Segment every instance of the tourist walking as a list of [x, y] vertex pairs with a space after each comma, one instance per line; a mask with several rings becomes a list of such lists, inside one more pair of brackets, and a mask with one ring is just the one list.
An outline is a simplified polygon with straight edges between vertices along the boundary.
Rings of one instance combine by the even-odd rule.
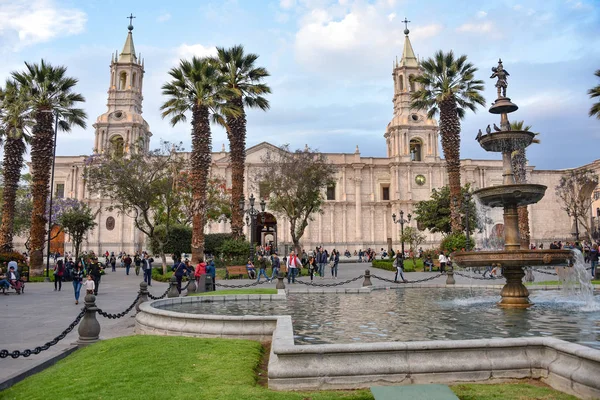
[[73, 281], [72, 280], [74, 290], [75, 304], [79, 304], [80, 291], [82, 286], [84, 275], [83, 268], [81, 262], [79, 262], [73, 271], [72, 275]]
[[94, 295], [98, 295], [99, 287], [101, 280], [101, 279], [103, 268], [100, 263], [99, 263], [97, 258], [95, 258], [91, 260], [90, 271], [89, 273], [93, 279], [94, 283]]
[[139, 276], [141, 265], [142, 262], [140, 256], [136, 253], [134, 256], [135, 272], [136, 276]]
[[271, 279], [267, 276], [266, 271], [266, 259], [263, 255], [259, 255], [258, 262], [259, 267], [259, 271], [257, 279], [257, 282], [260, 282], [260, 279], [261, 275], [264, 276], [267, 281], [267, 282], [271, 282]]
[[440, 266], [440, 272], [445, 272], [447, 261], [448, 263], [448, 258], [446, 257], [445, 252], [442, 251], [439, 256], [438, 259]]
[[287, 265], [288, 274], [287, 279], [288, 277], [288, 284], [293, 283], [295, 284], [295, 279], [297, 274], [298, 268], [301, 268], [301, 263], [300, 259], [296, 256], [294, 251], [290, 251], [290, 256], [287, 261]]
[[114, 272], [116, 272], [116, 259], [113, 253], [110, 258], [111, 271]]
[[596, 278], [595, 277], [595, 272], [598, 264], [599, 256], [599, 247], [597, 243], [594, 243], [589, 253], [589, 257], [591, 265], [591, 271], [592, 279]]
[[144, 281], [149, 285], [147, 286], [151, 286], [152, 265], [147, 253], [142, 254], [142, 268], [144, 275]]
[[333, 279], [337, 279], [337, 275], [339, 259], [339, 252], [334, 249], [332, 252], [330, 259], [331, 270], [331, 274]]
[[65, 270], [63, 263], [63, 260], [58, 260], [54, 268], [54, 291], [60, 291], [62, 287], [62, 282]]
[[323, 278], [324, 280], [325, 270], [325, 266], [326, 266], [328, 262], [328, 258], [327, 253], [323, 250], [322, 246], [318, 251], [317, 256], [318, 272], [322, 280]]
[[270, 279], [273, 280], [273, 279], [278, 277], [279, 272], [281, 263], [276, 252], [272, 256], [272, 275]]
[[87, 276], [87, 280], [85, 281], [84, 285], [86, 289], [86, 294], [97, 294], [96, 290], [95, 283], [92, 276], [88, 274]]
[[195, 268], [194, 272], [194, 276], [197, 286], [198, 288], [200, 284], [200, 277], [203, 275], [207, 274], [207, 266], [202, 257], [198, 257], [198, 262]]
[[122, 259], [125, 267], [126, 273], [126, 275], [129, 275], [130, 268], [132, 263], [132, 259], [131, 258], [128, 254]]
[[182, 280], [183, 276], [187, 273], [187, 267], [184, 262], [183, 262], [179, 259], [177, 262], [172, 268], [173, 271], [177, 281], [177, 289], [180, 294], [182, 290]]
[[403, 282], [407, 282], [403, 274], [403, 258], [404, 258], [400, 251], [401, 250], [398, 250], [394, 261], [394, 265], [396, 269], [396, 272], [394, 280], [395, 283], [398, 283], [398, 278], [400, 277], [401, 278]]
[[308, 260], [308, 265], [307, 263], [308, 272], [310, 277], [311, 283], [313, 280], [314, 275], [318, 268], [318, 266], [317, 264], [314, 256], [310, 256]]

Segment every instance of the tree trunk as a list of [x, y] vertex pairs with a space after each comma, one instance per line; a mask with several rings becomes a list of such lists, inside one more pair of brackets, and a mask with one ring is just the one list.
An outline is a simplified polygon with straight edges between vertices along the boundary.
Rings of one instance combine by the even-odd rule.
[[[528, 209], [527, 206], [518, 207], [518, 223], [520, 242], [520, 249], [529, 249], [530, 245], [530, 233]], [[526, 165], [527, 161], [525, 149], [514, 151], [512, 157], [512, 168], [516, 183], [526, 183]]]
[[[456, 103], [455, 99], [451, 97], [440, 102], [440, 130], [441, 142], [445, 160], [448, 177], [450, 197], [451, 228], [453, 233], [458, 232], [462, 232], [462, 224], [460, 212], [462, 200], [461, 191], [460, 154], [460, 121], [458, 117]], [[455, 205], [453, 199], [457, 198], [457, 204]]]
[[196, 104], [193, 108], [192, 131], [192, 138], [191, 167], [193, 210], [192, 225], [192, 262], [196, 263], [200, 258], [204, 259], [204, 228], [206, 221], [206, 205], [208, 176], [211, 164], [211, 136], [208, 107], [200, 106]]
[[232, 174], [231, 215], [231, 230], [234, 238], [241, 238], [243, 233], [243, 211], [239, 207], [240, 201], [244, 199], [244, 182], [246, 139], [246, 116], [244, 111], [242, 99], [238, 97], [231, 102], [241, 110], [241, 115], [235, 118], [227, 117], [227, 124], [229, 128], [228, 135], [230, 146], [230, 158]]
[[32, 130], [31, 150], [32, 190], [32, 197], [33, 207], [30, 232], [31, 243], [30, 272], [35, 275], [41, 274], [43, 267], [43, 253], [46, 237], [46, 226], [47, 222], [46, 213], [46, 204], [49, 194], [49, 184], [54, 142], [53, 127], [53, 115], [52, 110], [47, 109], [35, 111], [35, 119], [36, 123]]
[[26, 148], [25, 144], [22, 138], [18, 138], [8, 137], [4, 145], [4, 183], [3, 202], [2, 221], [0, 227], [0, 252], [11, 252], [13, 249], [13, 233], [15, 209], [16, 195], [21, 174], [21, 170], [23, 163], [23, 158]]

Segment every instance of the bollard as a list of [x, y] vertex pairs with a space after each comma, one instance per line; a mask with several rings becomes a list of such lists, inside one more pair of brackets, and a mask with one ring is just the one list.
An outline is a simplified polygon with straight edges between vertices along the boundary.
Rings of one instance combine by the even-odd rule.
[[363, 287], [368, 286], [372, 286], [372, 283], [370, 277], [371, 277], [370, 272], [370, 270], [366, 269], [364, 275], [364, 280], [362, 285]]
[[455, 284], [455, 282], [453, 270], [453, 266], [449, 266], [451, 267], [447, 267], [447, 271], [446, 272], [447, 276], [446, 283], [447, 285], [451, 285]]
[[207, 292], [215, 291], [215, 288], [213, 278], [211, 275], [205, 275], [204, 287], [206, 293]]
[[95, 304], [96, 297], [92, 294], [87, 294], [84, 299], [85, 309], [85, 313], [78, 327], [79, 338], [76, 343], [81, 346], [85, 346], [99, 341], [100, 325], [96, 317], [96, 313], [98, 309]]
[[526, 269], [525, 276], [525, 281], [528, 282], [534, 282], [535, 280], [535, 278], [532, 270], [530, 267]]
[[276, 289], [285, 289], [284, 276], [283, 272], [278, 272], [277, 278], [278, 280], [276, 285]]
[[196, 282], [194, 277], [193, 276], [189, 278], [190, 280], [190, 281], [187, 288], [187, 294], [194, 293], [197, 291], [197, 287]]
[[168, 299], [169, 298], [179, 297], [179, 292], [177, 288], [177, 278], [173, 275], [170, 279], [169, 285], [169, 289], [167, 295]]
[[140, 310], [140, 306], [143, 302], [147, 302], [148, 300], [148, 286], [147, 282], [144, 281], [140, 283], [140, 291], [139, 289], [140, 296], [137, 302], [135, 307], [137, 312], [141, 311]]

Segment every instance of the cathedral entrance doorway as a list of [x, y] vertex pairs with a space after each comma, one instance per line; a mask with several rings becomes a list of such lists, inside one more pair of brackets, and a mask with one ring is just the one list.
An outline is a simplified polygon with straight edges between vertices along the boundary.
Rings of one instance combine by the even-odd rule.
[[268, 247], [274, 251], [277, 249], [277, 221], [273, 214], [266, 212], [262, 212], [258, 214], [256, 221], [256, 226], [255, 237], [258, 244], [264, 247]]
[[51, 254], [59, 253], [64, 256], [64, 251], [65, 235], [64, 231], [58, 225], [54, 225], [51, 230], [50, 251]]

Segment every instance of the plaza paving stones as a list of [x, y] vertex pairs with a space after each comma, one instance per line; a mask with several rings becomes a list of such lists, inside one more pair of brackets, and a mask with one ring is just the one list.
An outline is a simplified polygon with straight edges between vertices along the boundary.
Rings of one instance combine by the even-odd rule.
[[[25, 294], [20, 295], [12, 294], [5, 296], [0, 295], [0, 301], [2, 326], [0, 338], [0, 349], [15, 350], [23, 350], [44, 344], [62, 332], [75, 318], [83, 306], [83, 290], [79, 305], [75, 305], [72, 282], [65, 282], [61, 291], [54, 291], [54, 283], [27, 283]], [[129, 306], [136, 296], [142, 277], [132, 273], [126, 277], [124, 269], [117, 268], [117, 272], [108, 272], [102, 279], [96, 305], [108, 313], [119, 313]], [[0, 359], [0, 383], [8, 378], [35, 366], [71, 347], [78, 337], [77, 327], [66, 338], [50, 349], [39, 354], [24, 358], [14, 359], [10, 358]], [[313, 282], [317, 284], [336, 284], [364, 274], [365, 269], [370, 269], [371, 273], [390, 279], [394, 279], [394, 272], [371, 268], [370, 263], [343, 263], [338, 266], [338, 279], [332, 279], [329, 267], [325, 278], [315, 277]], [[101, 327], [101, 339], [130, 335], [134, 333], [133, 311], [125, 317], [115, 320], [98, 317]], [[363, 279], [339, 286], [326, 288], [308, 286], [298, 283], [289, 286], [285, 279], [286, 287], [290, 292], [325, 291], [342, 291], [337, 289], [357, 289], [362, 287]], [[456, 287], [466, 287], [471, 286], [500, 288], [504, 283], [504, 279], [488, 280], [474, 280], [455, 275]], [[445, 287], [445, 275], [422, 284], [392, 284], [372, 278], [372, 282], [375, 287]], [[439, 274], [438, 272], [415, 272], [404, 274], [409, 281], [427, 278]], [[168, 284], [154, 281], [149, 293], [159, 297], [166, 289]], [[252, 279], [220, 280], [216, 283], [239, 285], [253, 283]], [[536, 281], [547, 280], [552, 277], [536, 273]], [[276, 280], [272, 283], [266, 283], [258, 287], [275, 287]], [[304, 275], [299, 278], [305, 282], [311, 282], [304, 270]]]

